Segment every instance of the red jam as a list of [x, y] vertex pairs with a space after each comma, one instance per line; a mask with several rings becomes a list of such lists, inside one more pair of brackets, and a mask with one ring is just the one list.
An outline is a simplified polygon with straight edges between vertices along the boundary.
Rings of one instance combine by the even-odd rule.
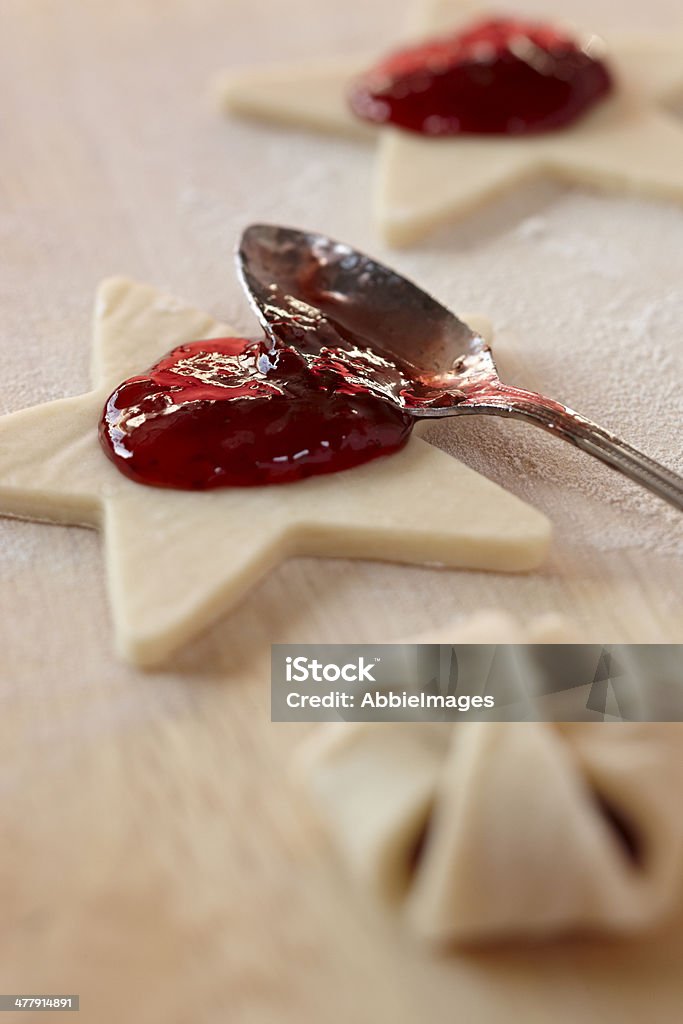
[[308, 476], [346, 469], [400, 449], [407, 442], [414, 420], [390, 397], [399, 394], [406, 383], [394, 364], [367, 350], [323, 348], [308, 354], [286, 344], [269, 347], [269, 343], [236, 337], [190, 343], [173, 350], [148, 372], [125, 381], [107, 400], [100, 425], [100, 441], [106, 453], [120, 471], [137, 482], [155, 486], [194, 490], [291, 482]]
[[476, 24], [466, 30], [397, 52], [362, 76], [353, 86], [349, 98], [352, 110], [363, 119], [378, 123], [389, 123], [406, 130], [431, 136], [450, 136], [462, 134], [494, 134], [517, 135], [549, 131], [570, 125], [610, 91], [613, 83], [608, 67], [566, 34], [544, 24], [497, 17]]

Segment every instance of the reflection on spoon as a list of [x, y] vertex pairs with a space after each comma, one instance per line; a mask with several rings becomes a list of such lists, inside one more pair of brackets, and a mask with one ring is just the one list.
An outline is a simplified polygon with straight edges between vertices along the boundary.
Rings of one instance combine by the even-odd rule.
[[[256, 224], [245, 229], [237, 253], [238, 272], [258, 318], [274, 344], [304, 342], [308, 352], [318, 348], [362, 350], [367, 354], [365, 372], [389, 397], [416, 419], [478, 413], [525, 419], [586, 451], [683, 511], [683, 478], [555, 400], [501, 382], [488, 343], [424, 291], [383, 264], [325, 235], [279, 226]], [[387, 389], [386, 365], [381, 359], [373, 371], [372, 351], [393, 362], [404, 387]]]

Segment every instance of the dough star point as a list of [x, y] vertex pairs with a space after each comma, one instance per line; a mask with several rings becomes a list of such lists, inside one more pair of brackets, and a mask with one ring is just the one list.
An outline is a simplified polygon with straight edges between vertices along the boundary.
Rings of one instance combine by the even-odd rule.
[[[448, 220], [455, 220], [529, 179], [545, 176], [580, 185], [683, 202], [683, 125], [665, 106], [683, 92], [683, 33], [663, 36], [617, 38], [607, 51], [616, 79], [615, 93], [570, 127], [532, 137], [467, 136], [433, 139], [389, 127], [374, 127], [363, 122], [351, 112], [346, 99], [349, 83], [383, 54], [356, 59], [253, 71], [219, 78], [215, 88], [221, 105], [232, 112], [274, 123], [375, 140], [378, 148], [375, 206], [376, 226], [389, 245], [411, 245]], [[452, 28], [483, 13], [481, 6], [448, 0], [422, 7], [422, 16], [411, 19], [414, 38]]]
[[379, 559], [405, 563], [438, 563], [449, 567], [514, 571], [533, 570], [542, 560], [549, 544], [550, 526], [545, 516], [441, 451], [414, 436], [401, 452], [341, 473], [314, 477], [287, 485], [192, 492], [143, 486], [122, 475], [103, 453], [98, 442], [98, 422], [108, 394], [124, 379], [144, 371], [170, 350], [189, 341], [235, 334], [230, 327], [152, 287], [121, 278], [110, 278], [99, 287], [95, 307], [93, 390], [77, 397], [63, 399], [0, 417], [0, 514], [103, 529], [106, 569], [117, 650], [142, 667], [157, 664], [224, 614], [269, 570], [293, 554]]

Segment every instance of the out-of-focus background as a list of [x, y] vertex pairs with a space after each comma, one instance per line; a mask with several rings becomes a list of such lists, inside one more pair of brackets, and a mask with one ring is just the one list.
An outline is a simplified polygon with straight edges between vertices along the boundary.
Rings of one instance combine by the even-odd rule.
[[[404, 639], [479, 606], [507, 605], [529, 616], [548, 609], [568, 613], [591, 642], [682, 640], [681, 526], [668, 509], [585, 457], [519, 425], [471, 422], [430, 427], [427, 436], [544, 510], [557, 527], [554, 551], [544, 571], [524, 578], [300, 558], [274, 572], [235, 612], [187, 649], [164, 671], [146, 676], [116, 661], [112, 652], [99, 538], [89, 531], [0, 520], [0, 907], [0, 991], [81, 992], [81, 1020], [98, 1024], [202, 1021], [354, 1022], [481, 1021], [674, 1021], [679, 1013], [683, 927], [675, 924], [644, 942], [572, 944], [432, 959], [350, 895], [323, 855], [284, 770], [303, 727], [270, 725], [267, 700], [268, 645], [272, 641], [355, 642]], [[681, 369], [683, 211], [667, 203], [603, 196], [546, 183], [529, 186], [409, 251], [386, 252], [369, 220], [373, 167], [372, 146], [223, 118], [208, 100], [210, 78], [219, 69], [390, 48], [397, 30], [398, 0], [247, 2], [172, 0], [1, 0], [0, 67], [0, 353], [3, 371], [0, 413], [88, 389], [91, 299], [99, 279], [119, 271], [176, 292], [248, 334], [255, 328], [231, 267], [235, 238], [249, 220], [265, 219], [319, 228], [388, 259], [456, 309], [483, 312], [494, 321], [500, 371], [512, 382], [543, 388], [670, 464], [680, 457], [677, 382]], [[494, 7], [568, 19], [596, 31], [673, 31], [683, 20], [676, 0], [569, 0], [565, 3], [499, 1]], [[664, 380], [639, 372], [654, 345]]]

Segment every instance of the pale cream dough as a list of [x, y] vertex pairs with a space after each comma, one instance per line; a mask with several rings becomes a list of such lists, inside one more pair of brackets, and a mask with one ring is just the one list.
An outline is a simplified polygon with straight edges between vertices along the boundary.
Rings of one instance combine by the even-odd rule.
[[103, 529], [110, 600], [118, 652], [142, 666], [158, 663], [233, 606], [250, 586], [280, 561], [294, 554], [381, 559], [409, 563], [437, 563], [448, 567], [514, 571], [532, 570], [543, 560], [550, 539], [550, 524], [541, 513], [416, 436], [400, 453], [348, 471], [281, 486], [192, 492], [153, 488], [134, 483], [119, 472], [100, 449], [96, 430], [106, 398], [122, 380], [144, 371], [171, 349], [191, 340], [235, 334], [230, 327], [151, 288], [123, 278], [112, 278], [102, 283], [96, 300], [92, 392], [9, 414], [0, 420], [0, 514], [95, 527]]
[[[629, 933], [653, 925], [676, 905], [683, 864], [683, 830], [678, 793], [683, 780], [683, 725], [574, 723], [567, 724], [466, 722], [459, 724], [409, 723], [341, 723], [321, 727], [300, 752], [296, 770], [316, 813], [353, 881], [381, 907], [395, 913], [419, 936], [434, 943], [465, 943], [595, 932]], [[573, 642], [572, 624], [554, 618], [523, 628], [501, 613], [485, 613], [451, 632], [453, 642], [474, 643], [503, 638], [508, 642]], [[636, 844], [637, 856], [630, 855], [611, 814], [623, 822]]]
[[[618, 38], [609, 41], [608, 56], [617, 78], [616, 92], [573, 126], [543, 135], [522, 138], [470, 136], [452, 139], [427, 139], [401, 130], [366, 125], [351, 113], [345, 100], [349, 84], [357, 74], [372, 66], [388, 48], [355, 59], [220, 75], [215, 84], [218, 101], [226, 110], [275, 122], [377, 140], [378, 154], [374, 215], [380, 232], [390, 245], [409, 245], [448, 220], [456, 219], [520, 182], [543, 175], [601, 188], [683, 201], [683, 124], [664, 106], [683, 91], [683, 33], [650, 38]], [[448, 29], [487, 12], [487, 8], [457, 0], [433, 2], [417, 7], [409, 35], [411, 39]]]

